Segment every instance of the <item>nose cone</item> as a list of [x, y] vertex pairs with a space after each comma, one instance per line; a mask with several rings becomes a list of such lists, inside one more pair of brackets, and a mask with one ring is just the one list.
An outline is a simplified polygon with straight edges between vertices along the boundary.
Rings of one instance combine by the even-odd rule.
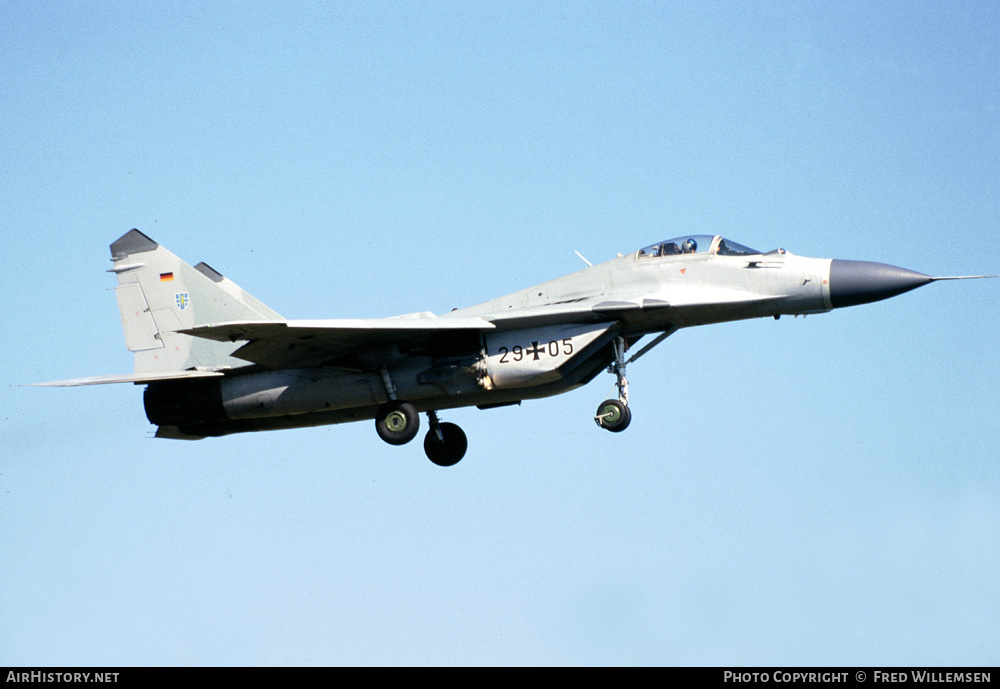
[[831, 264], [829, 285], [830, 289], [830, 296], [833, 308], [837, 308], [873, 302], [893, 297], [931, 282], [932, 278], [928, 275], [902, 268], [880, 263], [872, 262], [834, 259]]

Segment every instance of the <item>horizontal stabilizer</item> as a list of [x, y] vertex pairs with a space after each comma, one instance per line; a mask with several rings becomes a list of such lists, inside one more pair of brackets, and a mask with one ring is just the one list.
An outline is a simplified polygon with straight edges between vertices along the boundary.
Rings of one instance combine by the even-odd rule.
[[170, 371], [129, 374], [115, 374], [41, 383], [30, 384], [35, 387], [67, 387], [121, 383], [130, 383], [139, 384], [170, 380], [216, 377], [224, 376], [223, 372], [215, 371], [193, 371]]

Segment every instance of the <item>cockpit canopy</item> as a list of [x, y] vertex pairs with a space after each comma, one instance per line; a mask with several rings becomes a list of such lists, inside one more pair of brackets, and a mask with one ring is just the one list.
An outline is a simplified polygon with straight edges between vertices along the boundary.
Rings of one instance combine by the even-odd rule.
[[723, 238], [717, 235], [688, 235], [659, 242], [639, 250], [636, 258], [643, 259], [693, 253], [712, 254], [733, 256], [748, 255], [759, 255], [761, 252]]

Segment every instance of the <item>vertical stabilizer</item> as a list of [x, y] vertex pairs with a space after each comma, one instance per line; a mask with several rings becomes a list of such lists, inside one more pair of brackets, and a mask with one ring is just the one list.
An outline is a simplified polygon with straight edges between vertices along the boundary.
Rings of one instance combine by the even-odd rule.
[[135, 354], [135, 373], [246, 366], [247, 362], [229, 356], [240, 345], [189, 337], [175, 331], [200, 325], [233, 321], [254, 321], [281, 320], [279, 315], [231, 281], [203, 263], [193, 267], [134, 228], [110, 245], [113, 265], [110, 271], [118, 275], [116, 293], [127, 348]]

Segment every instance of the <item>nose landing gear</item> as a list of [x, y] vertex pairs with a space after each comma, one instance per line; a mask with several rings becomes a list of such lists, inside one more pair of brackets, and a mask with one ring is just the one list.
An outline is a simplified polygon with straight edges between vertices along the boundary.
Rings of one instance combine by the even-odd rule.
[[625, 430], [631, 422], [631, 414], [630, 410], [626, 404], [619, 400], [607, 399], [598, 408], [595, 420], [600, 427], [612, 432], [620, 432]]
[[598, 426], [612, 432], [620, 432], [625, 430], [631, 422], [631, 414], [628, 404], [628, 382], [626, 376], [625, 350], [626, 346], [624, 338], [620, 336], [615, 339], [613, 344], [615, 361], [609, 366], [608, 371], [616, 375], [619, 394], [619, 399], [608, 399], [601, 403], [595, 416], [595, 421]]

